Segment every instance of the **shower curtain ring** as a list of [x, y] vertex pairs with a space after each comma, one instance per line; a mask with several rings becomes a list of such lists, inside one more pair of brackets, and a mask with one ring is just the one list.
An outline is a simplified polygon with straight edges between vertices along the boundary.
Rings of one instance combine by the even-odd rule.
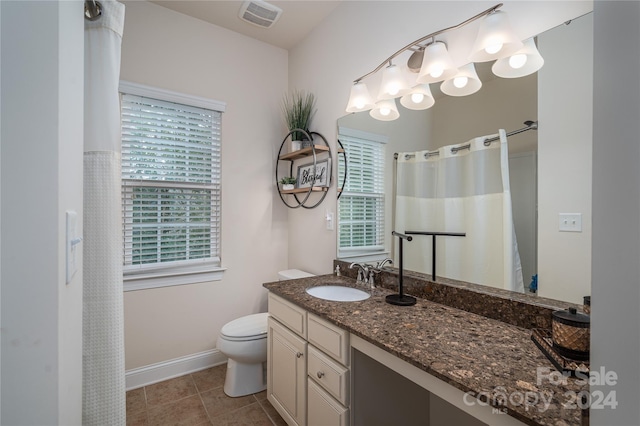
[[85, 19], [91, 21], [95, 21], [101, 17], [102, 13], [102, 4], [95, 0], [85, 0], [84, 7], [84, 11]]

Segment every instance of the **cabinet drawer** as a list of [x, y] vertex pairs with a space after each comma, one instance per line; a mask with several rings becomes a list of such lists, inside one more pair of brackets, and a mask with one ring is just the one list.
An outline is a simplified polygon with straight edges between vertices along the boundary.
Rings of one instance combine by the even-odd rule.
[[269, 314], [277, 319], [287, 327], [302, 337], [306, 339], [307, 335], [307, 312], [303, 309], [295, 305], [272, 293], [269, 293], [268, 298]]
[[308, 378], [308, 408], [307, 412], [308, 416], [307, 426], [349, 426], [349, 410], [336, 401], [321, 388], [312, 380]]
[[308, 348], [307, 371], [310, 378], [316, 382], [335, 398], [344, 405], [348, 405], [349, 393], [349, 370], [324, 354], [309, 344]]
[[308, 314], [308, 341], [318, 348], [344, 365], [349, 365], [349, 333], [346, 331], [312, 314]]

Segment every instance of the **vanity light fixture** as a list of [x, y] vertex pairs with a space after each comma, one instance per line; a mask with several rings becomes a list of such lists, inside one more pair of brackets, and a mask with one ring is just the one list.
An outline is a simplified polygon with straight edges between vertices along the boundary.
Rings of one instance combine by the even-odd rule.
[[544, 61], [537, 48], [533, 37], [524, 41], [524, 46], [512, 55], [508, 57], [497, 60], [492, 66], [492, 70], [495, 75], [505, 78], [517, 78], [532, 74], [540, 69], [543, 65]]
[[399, 114], [396, 103], [395, 99], [388, 99], [386, 100], [381, 100], [376, 103], [374, 108], [370, 111], [370, 115], [374, 118], [381, 121], [392, 121], [398, 118]]
[[365, 83], [358, 81], [356, 81], [352, 87], [350, 96], [346, 112], [357, 112], [371, 110], [374, 106], [374, 102], [372, 98], [369, 93], [368, 89]]
[[507, 13], [495, 10], [485, 16], [480, 26], [472, 52], [469, 58], [472, 62], [484, 62], [499, 59], [511, 55], [521, 48], [523, 44], [517, 37], [513, 31], [509, 23]]
[[[394, 98], [400, 98], [400, 104], [409, 109], [427, 109], [434, 105], [434, 99], [429, 88], [430, 83], [442, 82], [440, 87], [443, 93], [453, 96], [464, 96], [477, 92], [483, 86], [476, 73], [474, 63], [497, 60], [492, 69], [498, 77], [513, 78], [528, 75], [540, 69], [544, 62], [536, 48], [533, 39], [527, 39], [524, 43], [513, 33], [506, 13], [497, 10], [504, 5], [500, 3], [456, 25], [440, 30], [418, 39], [397, 51], [372, 71], [355, 80], [351, 92], [346, 111], [350, 113], [371, 110], [370, 115], [379, 120], [389, 121], [400, 117]], [[482, 18], [468, 63], [462, 66], [454, 62], [449, 54], [449, 46], [443, 41], [436, 41], [436, 37], [444, 33], [459, 29]], [[382, 82], [378, 91], [377, 103], [372, 99], [363, 81], [384, 68]], [[406, 66], [399, 66], [391, 62], [405, 52], [412, 52]], [[459, 43], [459, 37], [448, 41]], [[467, 51], [459, 47], [456, 51]]]
[[475, 93], [482, 87], [482, 83], [478, 77], [473, 63], [469, 63], [461, 67], [456, 75], [442, 83], [440, 87], [442, 92], [451, 96], [466, 96]]
[[412, 88], [411, 92], [401, 97], [400, 102], [405, 108], [413, 110], [422, 110], [427, 109], [434, 105], [435, 101], [428, 84], [420, 84]]
[[424, 50], [422, 63], [417, 82], [422, 83], [433, 83], [443, 81], [457, 74], [458, 70], [454, 64], [444, 42], [437, 41], [426, 46]]
[[397, 97], [402, 96], [410, 92], [411, 89], [408, 85], [404, 77], [402, 69], [398, 66], [390, 63], [389, 66], [384, 69], [382, 79], [377, 100], [393, 99]]

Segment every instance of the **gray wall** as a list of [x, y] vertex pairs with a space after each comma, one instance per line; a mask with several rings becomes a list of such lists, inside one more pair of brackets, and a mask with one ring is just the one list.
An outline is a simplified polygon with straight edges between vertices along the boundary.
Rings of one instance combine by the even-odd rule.
[[591, 425], [623, 426], [640, 424], [640, 280], [640, 154], [640, 9], [640, 3], [635, 1], [596, 1], [594, 11], [594, 115], [593, 166], [592, 333], [591, 353], [592, 370], [604, 369], [617, 372], [619, 382], [614, 386], [592, 386], [590, 391], [616, 392], [618, 406], [614, 409], [591, 409]]

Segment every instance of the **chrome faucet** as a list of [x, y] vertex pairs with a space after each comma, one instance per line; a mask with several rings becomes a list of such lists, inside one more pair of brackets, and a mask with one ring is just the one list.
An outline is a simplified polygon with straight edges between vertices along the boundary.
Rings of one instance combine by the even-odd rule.
[[376, 263], [378, 264], [374, 267], [372, 266], [369, 271], [368, 282], [369, 286], [370, 284], [372, 291], [375, 287], [375, 275], [380, 273], [385, 264], [393, 263], [392, 259], [388, 258], [386, 258]]
[[357, 282], [360, 282], [367, 281], [369, 273], [369, 268], [373, 267], [372, 266], [367, 264], [362, 264], [353, 262], [349, 267], [349, 268], [353, 268], [354, 266], [358, 268]]
[[391, 258], [385, 258], [377, 263], [375, 268], [379, 270], [387, 264], [392, 264], [393, 262]]

